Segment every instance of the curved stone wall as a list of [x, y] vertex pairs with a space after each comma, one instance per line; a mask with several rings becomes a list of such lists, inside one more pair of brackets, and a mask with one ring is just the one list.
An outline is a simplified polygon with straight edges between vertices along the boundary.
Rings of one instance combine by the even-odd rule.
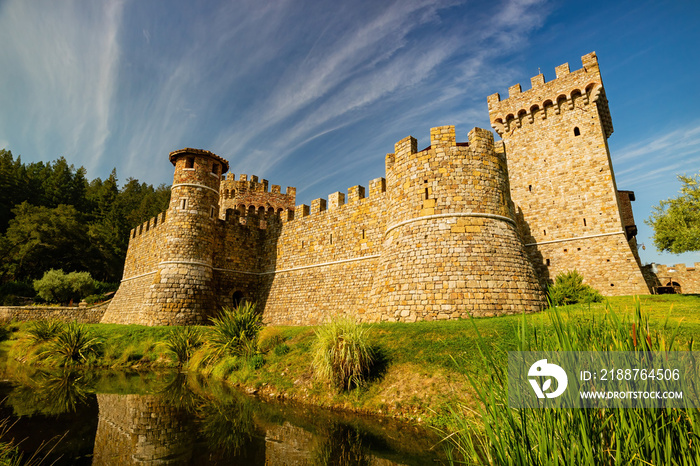
[[407, 138], [396, 144], [396, 153], [387, 155], [387, 175], [388, 215], [392, 222], [386, 229], [372, 292], [374, 304], [368, 316], [370, 320], [396, 320], [407, 321], [457, 318], [472, 315], [491, 315], [540, 310], [544, 304], [544, 296], [533, 269], [526, 256], [512, 214], [505, 157], [494, 151], [493, 136], [489, 131], [476, 128], [470, 132], [468, 144], [457, 144], [453, 126], [431, 129], [431, 146], [417, 153], [415, 139]]

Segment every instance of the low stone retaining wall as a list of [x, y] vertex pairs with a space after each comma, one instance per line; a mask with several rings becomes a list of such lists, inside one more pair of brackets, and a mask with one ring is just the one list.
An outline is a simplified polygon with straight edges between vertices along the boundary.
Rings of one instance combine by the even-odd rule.
[[0, 322], [19, 321], [54, 320], [66, 322], [91, 323], [99, 323], [107, 308], [109, 302], [105, 302], [94, 306], [88, 307], [55, 307], [47, 306], [43, 307], [35, 306], [0, 306]]

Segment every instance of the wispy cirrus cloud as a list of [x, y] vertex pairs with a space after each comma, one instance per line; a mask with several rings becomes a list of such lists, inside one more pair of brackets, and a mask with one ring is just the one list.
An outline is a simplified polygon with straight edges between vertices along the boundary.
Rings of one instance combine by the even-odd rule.
[[[85, 165], [94, 177], [117, 166], [122, 176], [134, 176], [149, 182], [169, 181], [171, 170], [163, 161], [168, 151], [187, 146], [207, 148], [231, 159], [236, 170], [266, 175], [301, 165], [303, 148], [339, 134], [338, 146], [348, 150], [335, 153], [345, 161], [323, 159], [300, 172], [295, 183], [309, 185], [363, 160], [358, 137], [348, 134], [352, 129], [381, 127], [384, 139], [417, 126], [426, 133], [430, 124], [459, 123], [475, 114], [475, 101], [483, 114], [484, 76], [490, 77], [488, 84], [508, 83], [508, 74], [494, 58], [526, 46], [528, 34], [538, 27], [547, 13], [544, 2], [527, 0], [473, 3], [454, 0], [430, 0], [340, 3], [297, 0], [217, 2], [192, 5], [188, 2], [161, 3], [121, 1], [87, 4], [75, 1], [38, 3], [10, 0], [0, 5], [0, 38], [5, 45], [0, 52], [0, 76], [12, 92], [0, 97], [4, 108], [15, 108], [17, 113], [4, 112], [0, 119], [0, 138], [32, 155], [47, 160], [64, 154], [77, 165]], [[376, 131], [368, 130], [362, 136], [371, 154], [381, 153], [388, 145]]]
[[[119, 1], [92, 3], [76, 2], [26, 2], [9, 0], [0, 5], [0, 59], [2, 63], [0, 77], [4, 87], [0, 100], [3, 110], [0, 114], [0, 127], [5, 134], [0, 135], [10, 145], [19, 140], [32, 141], [26, 146], [42, 157], [58, 157], [62, 152], [88, 154], [98, 158], [105, 153], [105, 144], [110, 134], [111, 114], [120, 56], [118, 33], [124, 4]], [[93, 160], [87, 157], [80, 162], [89, 168]]]
[[687, 127], [678, 129], [668, 132], [652, 134], [615, 152], [614, 158], [618, 183], [620, 185], [650, 189], [656, 186], [673, 183], [677, 174], [692, 174], [697, 173], [700, 167], [700, 119], [689, 123]]

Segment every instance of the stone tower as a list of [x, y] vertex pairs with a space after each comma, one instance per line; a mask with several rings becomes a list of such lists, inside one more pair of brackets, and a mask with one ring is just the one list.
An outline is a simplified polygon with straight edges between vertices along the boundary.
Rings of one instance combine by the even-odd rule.
[[546, 83], [542, 74], [531, 79], [532, 88], [523, 93], [519, 84], [509, 87], [509, 98], [501, 100], [499, 94], [488, 96], [488, 107], [492, 125], [503, 140], [509, 165], [511, 192], [526, 248], [543, 282], [553, 280], [558, 273], [574, 269], [582, 273], [587, 282], [606, 295], [645, 294], [649, 292], [641, 271], [634, 238], [637, 230], [623, 220], [607, 140], [614, 131], [596, 56], [594, 52], [582, 57], [583, 68], [571, 73], [567, 63], [556, 68], [556, 79]]
[[219, 189], [221, 177], [229, 168], [227, 161], [209, 151], [187, 148], [169, 153], [169, 158], [175, 169], [170, 202], [168, 210], [160, 261], [150, 289], [146, 292], [144, 315], [148, 316], [148, 325], [170, 325], [203, 324], [215, 309], [213, 279], [213, 261], [216, 227], [219, 215]]
[[418, 153], [415, 138], [407, 137], [395, 144], [395, 153], [386, 155], [387, 225], [372, 292], [377, 303], [375, 312], [384, 315], [392, 312], [397, 320], [408, 321], [437, 318], [442, 319], [540, 310], [544, 304], [544, 297], [519, 236], [510, 201], [506, 160], [504, 154], [494, 151], [493, 133], [476, 127], [469, 134], [467, 143], [457, 143], [454, 126], [431, 128], [431, 145]]

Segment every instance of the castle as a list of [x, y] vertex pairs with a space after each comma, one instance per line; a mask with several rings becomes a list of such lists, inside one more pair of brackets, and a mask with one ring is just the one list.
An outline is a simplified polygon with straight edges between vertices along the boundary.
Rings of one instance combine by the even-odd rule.
[[186, 148], [169, 154], [175, 169], [169, 209], [132, 230], [122, 282], [101, 322], [158, 325], [204, 324], [219, 307], [247, 300], [258, 302], [267, 323], [295, 325], [321, 323], [333, 315], [346, 314], [363, 321], [412, 321], [500, 315], [541, 310], [545, 305], [544, 285], [561, 272], [576, 269], [604, 295], [648, 294], [653, 279], [642, 271], [635, 238], [636, 232], [631, 206], [635, 193], [617, 189], [607, 143], [613, 129], [597, 58], [592, 52], [582, 57], [583, 68], [571, 73], [567, 64], [556, 67], [556, 79], [546, 83], [542, 74], [531, 79], [532, 89], [523, 92], [520, 85], [511, 86], [507, 100], [495, 93], [487, 98], [490, 121], [502, 140], [496, 143], [492, 132], [474, 127], [463, 142], [457, 142], [454, 126], [431, 128], [429, 146], [419, 151], [414, 137], [403, 138], [385, 158], [386, 177], [371, 180], [368, 192], [361, 185], [297, 207], [295, 189], [272, 185], [253, 176], [227, 174], [229, 162], [209, 151]]

